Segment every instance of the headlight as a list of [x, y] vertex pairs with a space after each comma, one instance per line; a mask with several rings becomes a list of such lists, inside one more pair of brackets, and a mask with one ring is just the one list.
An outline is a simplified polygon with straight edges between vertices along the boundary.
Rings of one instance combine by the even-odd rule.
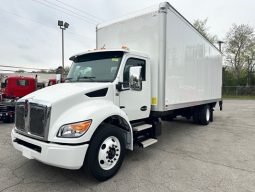
[[58, 137], [69, 138], [76, 138], [82, 136], [89, 128], [92, 122], [92, 120], [88, 120], [86, 121], [75, 123], [64, 125], [60, 128], [57, 135]]

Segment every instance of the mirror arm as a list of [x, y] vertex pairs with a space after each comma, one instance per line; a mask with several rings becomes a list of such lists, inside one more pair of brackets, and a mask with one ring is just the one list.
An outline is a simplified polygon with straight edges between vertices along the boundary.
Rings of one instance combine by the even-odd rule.
[[[127, 82], [118, 82], [118, 84], [116, 84], [116, 88], [119, 92], [124, 91], [130, 90], [129, 83]], [[128, 87], [124, 88], [123, 85], [128, 85]]]

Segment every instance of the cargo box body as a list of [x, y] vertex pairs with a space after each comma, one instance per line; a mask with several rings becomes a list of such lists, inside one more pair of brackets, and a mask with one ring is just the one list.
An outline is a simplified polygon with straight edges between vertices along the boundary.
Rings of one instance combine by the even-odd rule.
[[151, 99], [152, 111], [156, 111], [160, 112], [219, 101], [221, 98], [222, 74], [222, 55], [220, 51], [203, 36], [181, 15], [168, 3], [163, 3], [157, 8], [149, 12], [127, 18], [108, 24], [98, 26], [97, 31], [97, 48], [105, 47], [108, 48], [119, 48], [124, 45], [131, 50], [135, 50], [147, 54], [151, 60], [151, 75], [152, 81], [151, 86]]

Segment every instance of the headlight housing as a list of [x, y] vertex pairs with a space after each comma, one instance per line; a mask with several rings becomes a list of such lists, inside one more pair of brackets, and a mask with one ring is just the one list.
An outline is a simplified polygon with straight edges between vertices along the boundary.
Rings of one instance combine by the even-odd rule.
[[92, 120], [87, 120], [85, 121], [74, 123], [63, 125], [59, 130], [57, 135], [58, 137], [67, 138], [76, 138], [80, 137], [84, 134], [86, 133], [86, 132], [89, 128], [92, 122]]

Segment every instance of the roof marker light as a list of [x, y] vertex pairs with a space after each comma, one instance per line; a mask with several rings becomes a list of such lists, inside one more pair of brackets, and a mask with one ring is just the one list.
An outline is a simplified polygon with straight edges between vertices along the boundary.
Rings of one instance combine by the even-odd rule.
[[121, 48], [126, 50], [130, 50], [129, 49], [126, 45], [122, 45], [122, 47]]

